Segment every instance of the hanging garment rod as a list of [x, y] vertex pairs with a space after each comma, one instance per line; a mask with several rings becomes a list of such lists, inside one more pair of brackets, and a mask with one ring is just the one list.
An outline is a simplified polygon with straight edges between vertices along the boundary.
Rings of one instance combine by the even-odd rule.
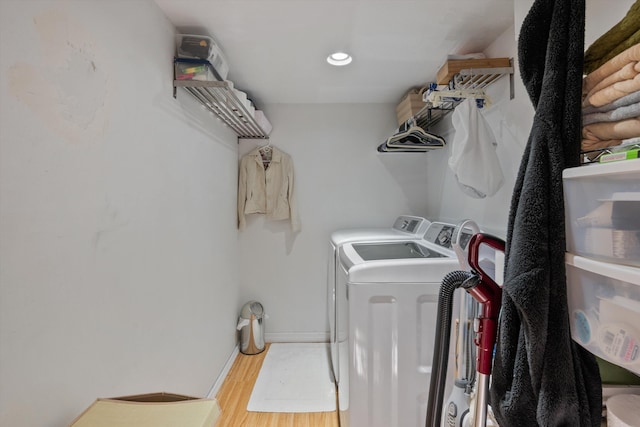
[[483, 90], [475, 89], [457, 89], [455, 90], [429, 91], [424, 93], [423, 97], [423, 101], [429, 103], [433, 107], [439, 107], [446, 103], [457, 102], [464, 98], [469, 98], [483, 101], [484, 106], [488, 106], [492, 103]]

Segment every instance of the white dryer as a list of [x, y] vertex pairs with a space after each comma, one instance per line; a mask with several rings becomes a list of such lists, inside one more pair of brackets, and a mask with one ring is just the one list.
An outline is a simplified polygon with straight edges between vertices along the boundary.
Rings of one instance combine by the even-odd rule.
[[[338, 306], [346, 306], [346, 312], [338, 312], [338, 353], [340, 377], [338, 384], [338, 403], [342, 427], [423, 427], [425, 420], [436, 326], [438, 296], [442, 280], [447, 273], [461, 269], [451, 243], [455, 225], [435, 222], [428, 227], [423, 241], [410, 240], [344, 243], [339, 249], [336, 288]], [[465, 248], [473, 232], [465, 229], [461, 231], [459, 241]]]
[[342, 245], [352, 242], [379, 241], [422, 240], [431, 222], [422, 217], [407, 215], [402, 215], [397, 217], [391, 227], [343, 229], [333, 232], [330, 237], [328, 261], [327, 282], [327, 301], [331, 348], [331, 364], [335, 382], [339, 382], [338, 345], [338, 333], [337, 316], [339, 311], [345, 313], [341, 318], [346, 319], [346, 304], [339, 307], [336, 298], [336, 286], [338, 250]]

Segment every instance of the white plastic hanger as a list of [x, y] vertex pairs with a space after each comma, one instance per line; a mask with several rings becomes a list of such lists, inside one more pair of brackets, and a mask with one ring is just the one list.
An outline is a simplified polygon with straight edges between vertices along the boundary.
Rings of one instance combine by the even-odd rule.
[[267, 144], [262, 146], [258, 150], [262, 158], [263, 164], [269, 164], [272, 158], [272, 148], [270, 144], [270, 139], [267, 139]]
[[491, 102], [489, 98], [483, 90], [473, 89], [461, 89], [457, 90], [430, 91], [423, 96], [423, 101], [431, 103], [433, 107], [437, 107], [446, 102], [450, 102], [454, 99], [467, 98], [471, 98], [477, 100], [482, 100], [484, 106], [490, 106]]
[[267, 139], [267, 144], [264, 145], [259, 148], [259, 151], [262, 152], [270, 152], [271, 150], [270, 139]]
[[[408, 122], [409, 126], [409, 129], [397, 133], [388, 138], [386, 142], [387, 148], [392, 147], [400, 147], [417, 149], [427, 147], [440, 147], [444, 146], [444, 140], [439, 136], [429, 133], [416, 124], [415, 118], [413, 118]], [[409, 144], [404, 144], [408, 142], [412, 142]]]

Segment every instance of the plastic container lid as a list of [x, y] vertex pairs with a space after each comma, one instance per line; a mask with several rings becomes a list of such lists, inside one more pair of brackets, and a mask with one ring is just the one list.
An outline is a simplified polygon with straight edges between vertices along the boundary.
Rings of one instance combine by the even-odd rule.
[[210, 37], [202, 35], [186, 34], [177, 34], [176, 37], [177, 52], [179, 56], [193, 58], [208, 59], [212, 52], [213, 46], [215, 46], [215, 41]]
[[264, 314], [264, 310], [262, 304], [256, 301], [249, 301], [242, 307], [241, 314], [241, 318], [251, 318], [252, 315], [260, 319]]
[[619, 394], [608, 399], [606, 404], [607, 408], [607, 426], [632, 426], [637, 425], [637, 422], [640, 416], [640, 395], [626, 394]]

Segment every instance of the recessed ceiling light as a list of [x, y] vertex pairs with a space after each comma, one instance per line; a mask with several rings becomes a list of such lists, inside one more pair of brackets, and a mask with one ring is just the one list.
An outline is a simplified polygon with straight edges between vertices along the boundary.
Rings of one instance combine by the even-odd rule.
[[352, 58], [349, 54], [342, 52], [337, 52], [332, 54], [327, 57], [327, 62], [332, 65], [337, 66], [342, 66], [347, 65], [352, 62]]

